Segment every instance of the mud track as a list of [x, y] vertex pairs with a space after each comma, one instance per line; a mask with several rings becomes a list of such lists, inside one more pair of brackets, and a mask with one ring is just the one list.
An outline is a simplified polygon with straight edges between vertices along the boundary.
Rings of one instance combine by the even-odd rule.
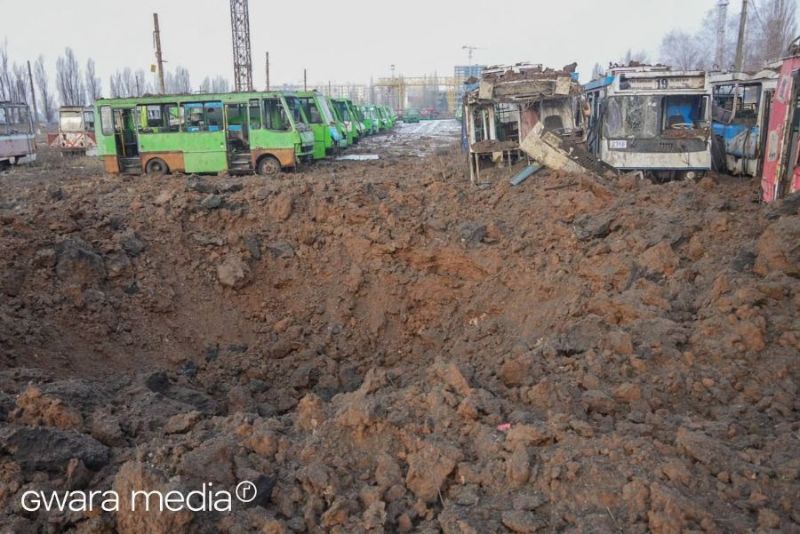
[[[390, 145], [380, 161], [327, 163], [270, 182], [258, 177], [119, 178], [104, 176], [93, 161], [50, 162], [0, 175], [0, 523], [4, 532], [536, 532], [800, 531], [800, 424], [799, 420], [800, 272], [798, 197], [767, 207], [756, 204], [756, 184], [725, 177], [658, 185], [626, 178], [613, 182], [541, 172], [516, 189], [506, 185], [516, 169], [492, 172], [496, 185], [482, 190], [469, 186], [460, 152], [439, 145], [421, 158]], [[231, 512], [179, 513], [26, 512], [19, 503], [25, 490], [193, 490], [208, 482], [230, 490], [241, 480], [257, 481], [259, 497]]]

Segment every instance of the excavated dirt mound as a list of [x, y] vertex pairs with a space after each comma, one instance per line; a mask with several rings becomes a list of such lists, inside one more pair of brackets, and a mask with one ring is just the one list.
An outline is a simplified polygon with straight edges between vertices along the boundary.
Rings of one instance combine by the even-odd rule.
[[[628, 177], [609, 182], [542, 171], [515, 189], [507, 184], [515, 169], [495, 173], [496, 185], [477, 190], [464, 179], [463, 157], [455, 150], [421, 159], [399, 157], [373, 162], [328, 163], [269, 182], [258, 177], [115, 178], [103, 176], [95, 166], [16, 170], [0, 179], [0, 523], [13, 532], [430, 532], [465, 533], [559, 531], [587, 532], [800, 531], [800, 396], [800, 269], [798, 196], [766, 208], [757, 204], [754, 183], [719, 177], [658, 185]], [[26, 491], [195, 491], [205, 483], [231, 490], [242, 480], [254, 481], [258, 494], [249, 505], [234, 501], [232, 511], [142, 513], [122, 504], [117, 511], [25, 511], [20, 502]]]

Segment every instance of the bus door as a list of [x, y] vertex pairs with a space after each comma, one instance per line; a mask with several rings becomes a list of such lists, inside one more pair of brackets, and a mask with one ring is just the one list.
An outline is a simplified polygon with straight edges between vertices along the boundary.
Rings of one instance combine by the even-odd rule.
[[185, 134], [182, 144], [186, 173], [216, 173], [225, 171], [228, 167], [226, 140], [222, 102], [217, 101], [205, 102], [191, 102], [183, 103], [184, 129]]
[[250, 145], [250, 141], [248, 121], [248, 106], [244, 103], [226, 103], [225, 106], [226, 141], [228, 164], [230, 170], [247, 171], [252, 171]]
[[141, 171], [141, 163], [139, 155], [138, 140], [138, 136], [133, 108], [113, 108], [114, 124], [114, 135], [119, 168], [121, 172]]
[[774, 94], [774, 90], [767, 90], [763, 92], [761, 99], [761, 119], [758, 125], [760, 138], [757, 152], [758, 156], [757, 167], [755, 175], [757, 177], [762, 176], [765, 160], [767, 156], [767, 143], [769, 128], [769, 124], [772, 108], [772, 102]]

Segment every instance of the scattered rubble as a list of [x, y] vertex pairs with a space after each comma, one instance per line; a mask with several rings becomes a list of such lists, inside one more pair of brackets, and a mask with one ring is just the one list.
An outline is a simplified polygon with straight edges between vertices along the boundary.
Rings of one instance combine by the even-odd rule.
[[[516, 188], [507, 183], [525, 164], [505, 169], [506, 178], [483, 190], [468, 184], [456, 153], [394, 160], [391, 165], [337, 162], [278, 179], [173, 177], [122, 180], [80, 170], [38, 177], [20, 168], [0, 178], [0, 409], [0, 523], [3, 531], [150, 532], [375, 532], [710, 531], [800, 530], [800, 374], [800, 284], [796, 242], [800, 221], [794, 197], [767, 209], [752, 202], [758, 185], [720, 176], [705, 184], [565, 176], [546, 169]], [[115, 512], [24, 512], [19, 501], [25, 491], [193, 491], [208, 483], [230, 490], [243, 479], [256, 485], [255, 501], [234, 504], [230, 512], [133, 513], [125, 503]], [[200, 205], [211, 194], [221, 198], [215, 210]]]

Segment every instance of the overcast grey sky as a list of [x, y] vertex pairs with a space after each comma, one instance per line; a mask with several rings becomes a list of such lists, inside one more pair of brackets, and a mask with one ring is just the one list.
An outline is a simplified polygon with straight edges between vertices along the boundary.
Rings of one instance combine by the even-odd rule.
[[[270, 50], [272, 84], [302, 82], [304, 66], [309, 69], [309, 83], [363, 82], [389, 74], [391, 63], [404, 75], [451, 74], [454, 65], [468, 62], [462, 44], [486, 48], [475, 52], [474, 62], [485, 64], [511, 63], [525, 60], [558, 67], [577, 61], [584, 78], [588, 77], [596, 61], [604, 65], [623, 56], [627, 49], [645, 50], [656, 60], [662, 36], [675, 27], [695, 32], [707, 10], [715, 6], [717, 0], [511, 0], [491, 2], [468, 0], [399, 0], [395, 2], [360, 0], [296, 1], [250, 0], [250, 12], [255, 84], [264, 86], [264, 52]], [[55, 58], [71, 45], [83, 66], [88, 57], [94, 58], [107, 95], [109, 74], [119, 68], [148, 69], [153, 61], [152, 12], [159, 12], [164, 54], [169, 66], [183, 65], [189, 69], [194, 87], [206, 76], [221, 74], [232, 80], [229, 0], [0, 0], [0, 39], [7, 38], [10, 57], [18, 62], [44, 55], [54, 77]], [[731, 11], [738, 11], [738, 0], [731, 0]]]

